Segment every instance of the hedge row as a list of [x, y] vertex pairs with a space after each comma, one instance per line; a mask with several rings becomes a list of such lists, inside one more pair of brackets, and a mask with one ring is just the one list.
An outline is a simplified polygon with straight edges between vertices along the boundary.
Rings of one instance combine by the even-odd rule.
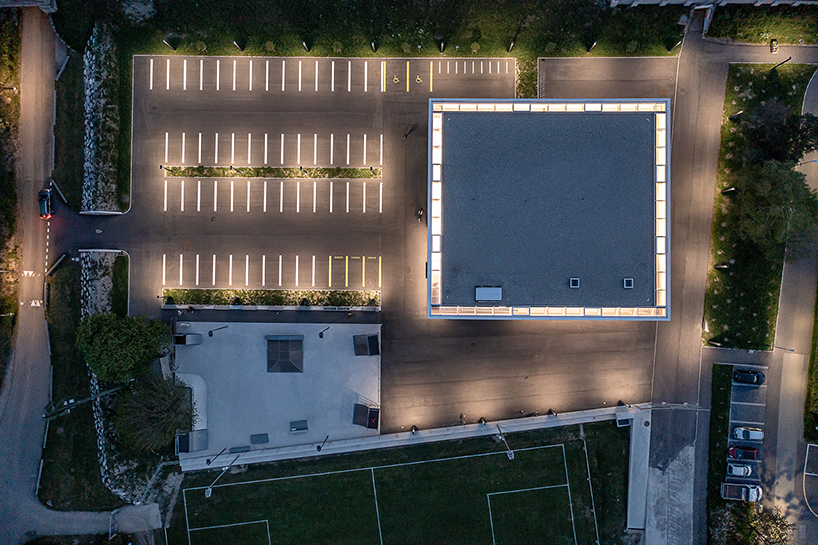
[[380, 306], [380, 291], [372, 290], [256, 290], [222, 289], [164, 289], [163, 295], [167, 304], [196, 305], [235, 305], [258, 306], [326, 306], [335, 307], [358, 306], [368, 306], [373, 307]]

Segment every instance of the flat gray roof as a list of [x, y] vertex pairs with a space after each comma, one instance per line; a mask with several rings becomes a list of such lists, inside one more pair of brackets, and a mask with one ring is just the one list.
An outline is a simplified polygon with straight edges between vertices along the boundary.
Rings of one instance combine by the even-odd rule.
[[[614, 115], [599, 113], [578, 115], [574, 113], [529, 114], [509, 113], [444, 113], [443, 150], [443, 282], [442, 304], [474, 305], [476, 286], [503, 286], [502, 305], [653, 306], [654, 297], [654, 190], [654, 113], [636, 112]], [[581, 279], [578, 290], [568, 287], [571, 276]], [[634, 288], [623, 288], [623, 278], [634, 278]]]

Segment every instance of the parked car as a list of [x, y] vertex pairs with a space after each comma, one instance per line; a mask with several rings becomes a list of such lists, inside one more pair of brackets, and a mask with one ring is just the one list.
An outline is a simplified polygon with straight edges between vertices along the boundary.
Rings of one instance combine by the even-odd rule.
[[764, 434], [762, 430], [758, 428], [748, 427], [736, 427], [733, 432], [734, 439], [745, 440], [763, 440]]
[[53, 209], [50, 189], [41, 189], [38, 194], [38, 204], [40, 216], [43, 219], [50, 219], [53, 214]]
[[721, 488], [721, 497], [726, 500], [734, 500], [756, 502], [761, 500], [762, 496], [762, 491], [760, 487], [756, 485], [722, 483]]
[[743, 477], [747, 477], [752, 474], [752, 470], [750, 466], [746, 464], [742, 464], [728, 463], [727, 470], [727, 475], [730, 476]]
[[772, 39], [770, 42], [770, 50], [772, 54], [774, 54], [778, 53], [779, 49], [779, 45], [777, 39]]
[[757, 459], [758, 455], [758, 450], [754, 447], [742, 447], [734, 446], [729, 448], [728, 453], [729, 457], [737, 459], [751, 459], [749, 460]]
[[751, 384], [761, 385], [765, 382], [765, 377], [763, 373], [757, 371], [743, 370], [735, 370], [733, 373], [733, 380], [738, 383]]

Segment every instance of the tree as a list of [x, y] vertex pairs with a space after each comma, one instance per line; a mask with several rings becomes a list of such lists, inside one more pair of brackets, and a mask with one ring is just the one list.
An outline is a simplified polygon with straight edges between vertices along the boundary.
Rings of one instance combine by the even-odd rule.
[[84, 316], [77, 332], [77, 345], [86, 362], [99, 379], [120, 383], [126, 382], [133, 376], [139, 376], [147, 371], [146, 364], [158, 356], [170, 343], [170, 327], [159, 320], [149, 320], [139, 316], [134, 317], [130, 316], [121, 317], [111, 314]]
[[769, 160], [786, 161], [799, 161], [804, 154], [818, 149], [818, 118], [810, 114], [800, 116], [793, 114], [790, 107], [773, 98], [757, 108], [750, 117], [745, 129], [745, 134], [748, 140], [747, 157], [751, 162], [760, 162]]
[[188, 388], [171, 380], [164, 380], [160, 377], [151, 376], [136, 382], [132, 389], [121, 394], [116, 404], [114, 422], [121, 439], [126, 446], [134, 450], [145, 452], [165, 448], [173, 442], [177, 431], [187, 432], [191, 430], [195, 411]]
[[804, 174], [793, 170], [794, 164], [775, 161], [768, 161], [759, 166], [752, 166], [747, 169], [746, 174], [738, 183], [733, 205], [738, 218], [739, 234], [742, 238], [757, 245], [764, 253], [770, 255], [781, 250], [781, 245], [789, 241], [792, 247], [793, 255], [803, 255], [805, 248], [818, 230], [818, 196], [806, 183]]
[[765, 509], [759, 506], [755, 511], [754, 515], [749, 522], [755, 536], [754, 543], [761, 545], [787, 545], [791, 543], [791, 539], [794, 529], [794, 525], [790, 523], [777, 507], [771, 510]]

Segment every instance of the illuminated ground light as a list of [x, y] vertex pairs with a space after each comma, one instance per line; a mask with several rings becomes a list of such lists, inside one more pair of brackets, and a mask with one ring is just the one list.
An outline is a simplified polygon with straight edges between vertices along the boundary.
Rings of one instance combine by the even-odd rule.
[[669, 186], [670, 104], [668, 99], [559, 101], [555, 100], [509, 100], [495, 101], [430, 99], [429, 111], [427, 317], [432, 318], [485, 319], [556, 319], [669, 320]]

